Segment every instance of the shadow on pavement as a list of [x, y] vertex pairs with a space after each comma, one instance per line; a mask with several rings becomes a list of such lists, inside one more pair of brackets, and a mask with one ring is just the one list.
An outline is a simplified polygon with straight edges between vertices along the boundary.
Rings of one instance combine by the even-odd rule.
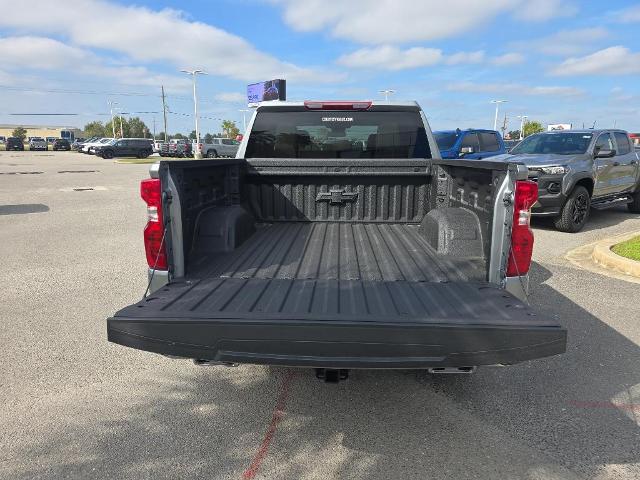
[[[640, 402], [629, 397], [630, 388], [640, 384], [640, 350], [637, 345], [549, 286], [550, 272], [537, 263], [533, 268], [533, 304], [548, 315], [560, 315], [560, 322], [570, 330], [567, 354], [506, 368], [483, 368], [475, 375], [459, 377], [433, 377], [421, 371], [353, 371], [349, 381], [336, 385], [320, 384], [309, 370], [297, 371], [278, 431], [256, 478], [571, 478], [568, 468], [580, 476], [593, 477], [611, 463], [630, 470], [640, 459], [639, 422]], [[13, 453], [30, 461], [28, 471], [12, 471], [12, 478], [240, 478], [252, 460], [268, 427], [285, 370], [246, 366], [236, 369], [184, 367], [168, 379], [151, 373], [148, 382], [136, 384], [137, 394], [102, 385], [103, 402], [118, 404], [122, 417], [108, 419], [88, 400], [60, 406], [69, 409], [66, 425], [33, 439], [31, 446]], [[613, 399], [631, 406], [625, 409], [610, 403]]]

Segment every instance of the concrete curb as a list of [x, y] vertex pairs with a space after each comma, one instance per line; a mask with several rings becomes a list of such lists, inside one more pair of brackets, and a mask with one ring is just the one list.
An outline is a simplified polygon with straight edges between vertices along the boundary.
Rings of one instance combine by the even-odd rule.
[[617, 255], [611, 249], [612, 246], [637, 236], [640, 236], [640, 232], [634, 232], [603, 240], [595, 244], [592, 254], [593, 261], [605, 268], [611, 269], [634, 277], [640, 278], [640, 262]]

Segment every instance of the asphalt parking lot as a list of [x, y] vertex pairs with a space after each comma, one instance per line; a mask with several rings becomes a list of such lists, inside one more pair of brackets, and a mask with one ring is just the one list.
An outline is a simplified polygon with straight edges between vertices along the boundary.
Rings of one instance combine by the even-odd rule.
[[627, 479], [640, 477], [640, 285], [579, 268], [564, 258], [569, 250], [612, 235], [640, 229], [640, 217], [624, 210], [594, 211], [588, 227], [579, 234], [562, 234], [537, 221], [531, 304], [559, 318], [569, 331], [569, 349], [564, 355], [506, 368], [485, 368], [470, 376], [432, 376], [419, 371], [352, 371], [349, 381], [334, 385], [320, 383], [310, 371], [244, 366], [236, 368], [204, 367], [107, 343], [105, 317], [141, 297], [146, 286], [146, 263], [141, 242], [146, 210], [139, 196], [139, 181], [147, 176], [148, 165], [120, 165], [108, 160], [67, 152], [0, 152], [1, 355], [0, 370], [0, 477], [13, 479], [50, 478], [195, 478], [222, 479], [359, 478], [363, 479], [424, 478]]

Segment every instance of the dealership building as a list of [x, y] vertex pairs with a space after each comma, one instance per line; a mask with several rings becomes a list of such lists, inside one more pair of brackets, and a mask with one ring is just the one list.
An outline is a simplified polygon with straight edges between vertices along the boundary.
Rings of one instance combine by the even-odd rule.
[[12, 136], [14, 129], [21, 127], [27, 130], [26, 137], [40, 137], [44, 138], [49, 137], [73, 139], [82, 136], [82, 130], [75, 127], [65, 126], [32, 125], [31, 125], [0, 124], [0, 136], [8, 137]]

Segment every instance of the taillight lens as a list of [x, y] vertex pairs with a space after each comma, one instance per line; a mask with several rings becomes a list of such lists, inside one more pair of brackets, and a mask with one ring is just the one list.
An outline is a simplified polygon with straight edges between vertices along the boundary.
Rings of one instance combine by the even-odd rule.
[[148, 221], [144, 231], [144, 240], [146, 256], [149, 267], [154, 267], [158, 270], [167, 270], [168, 266], [166, 251], [166, 247], [163, 240], [164, 227], [163, 221], [161, 184], [159, 179], [146, 179], [141, 181], [141, 197], [147, 204]]
[[514, 210], [511, 241], [511, 251], [508, 262], [506, 276], [519, 276], [528, 273], [530, 267], [534, 242], [534, 238], [533, 233], [530, 227], [531, 208], [538, 198], [538, 184], [532, 181], [517, 181], [514, 202]]

